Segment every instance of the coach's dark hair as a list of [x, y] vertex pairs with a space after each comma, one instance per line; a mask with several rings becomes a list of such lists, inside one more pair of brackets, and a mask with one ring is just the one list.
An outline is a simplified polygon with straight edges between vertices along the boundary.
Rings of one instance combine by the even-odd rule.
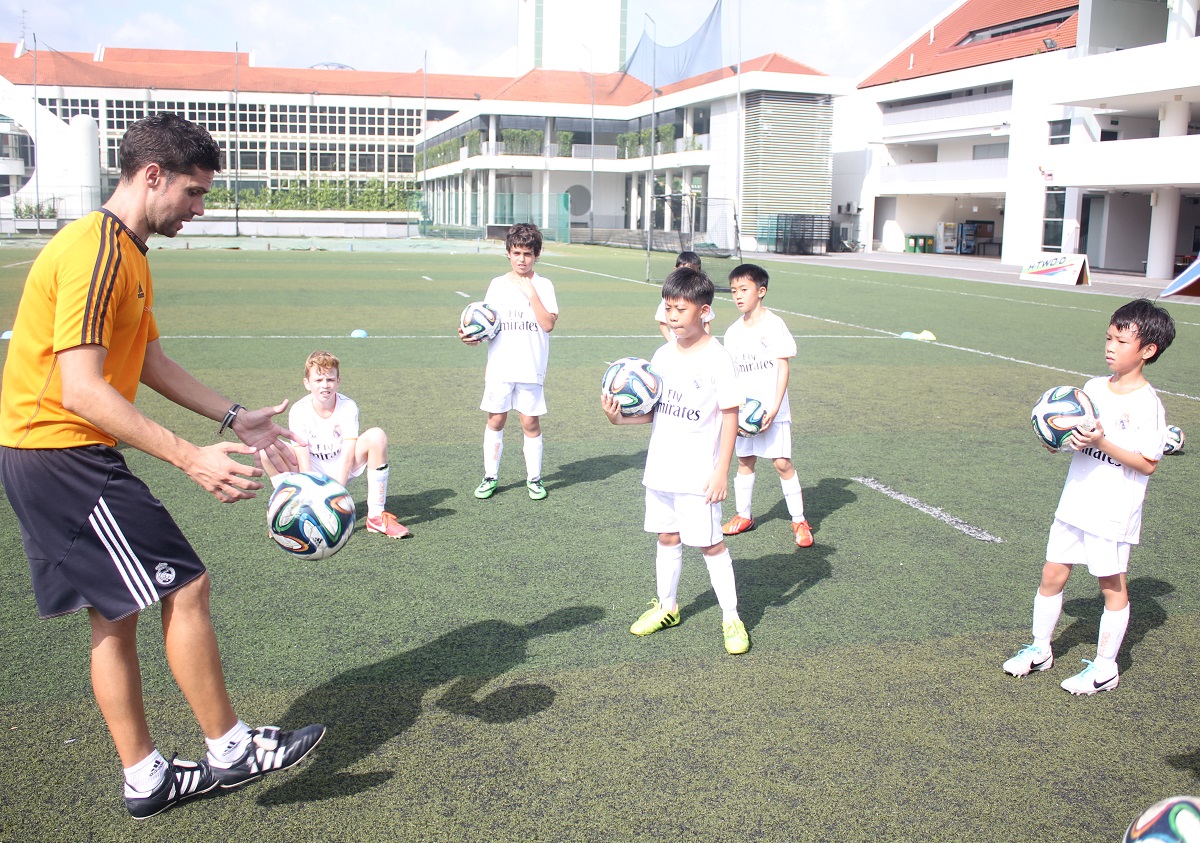
[[532, 249], [535, 258], [540, 256], [543, 239], [539, 228], [531, 223], [516, 223], [509, 228], [506, 238], [506, 251], [511, 251], [514, 246]]
[[129, 181], [148, 164], [155, 163], [167, 174], [168, 179], [177, 174], [191, 173], [198, 168], [213, 172], [221, 171], [221, 150], [207, 130], [173, 113], [161, 112], [142, 119], [131, 125], [122, 138], [119, 149], [119, 161], [122, 180]]
[[729, 281], [732, 282], [739, 279], [747, 278], [758, 287], [766, 289], [768, 287], [769, 275], [766, 270], [756, 264], [744, 263], [734, 268], [729, 275]]
[[702, 271], [686, 266], [682, 266], [673, 270], [665, 279], [662, 288], [662, 296], [664, 300], [675, 299], [682, 299], [697, 306], [706, 304], [711, 306], [715, 291], [713, 283], [707, 274]]
[[1147, 364], [1155, 362], [1170, 345], [1175, 337], [1175, 323], [1169, 312], [1148, 299], [1140, 298], [1120, 307], [1112, 316], [1109, 324], [1120, 330], [1135, 329], [1141, 346], [1152, 344], [1157, 346], [1155, 354], [1146, 360]]
[[687, 266], [701, 271], [702, 266], [701, 259], [699, 255], [693, 251], [689, 251], [685, 250], [680, 252], [677, 257], [675, 263], [675, 267]]

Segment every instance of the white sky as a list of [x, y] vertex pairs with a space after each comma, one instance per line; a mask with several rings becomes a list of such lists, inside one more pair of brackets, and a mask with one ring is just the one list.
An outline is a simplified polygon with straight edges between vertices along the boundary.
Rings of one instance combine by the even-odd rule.
[[[450, 0], [446, 2], [405, 2], [382, 0], [207, 0], [200, 3], [129, 0], [116, 4], [84, 0], [0, 0], [0, 41], [37, 40], [39, 48], [91, 53], [96, 46], [189, 49], [224, 51], [254, 51], [257, 66], [304, 67], [335, 61], [361, 70], [414, 71], [421, 68], [427, 50], [429, 73], [515, 75], [517, 0]], [[741, 49], [744, 59], [775, 51], [829, 74], [857, 78], [874, 68], [933, 19], [955, 4], [950, 0], [725, 0], [726, 49], [733, 50], [739, 18], [742, 25]], [[637, 43], [648, 13], [654, 19], [660, 45], [675, 45], [690, 36], [710, 12], [714, 0], [628, 0], [629, 50]]]

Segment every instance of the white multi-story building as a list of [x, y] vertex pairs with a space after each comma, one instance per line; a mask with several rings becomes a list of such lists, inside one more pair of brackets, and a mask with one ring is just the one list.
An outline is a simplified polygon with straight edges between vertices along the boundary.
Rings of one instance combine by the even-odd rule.
[[[156, 111], [174, 111], [208, 128], [227, 155], [214, 186], [242, 196], [246, 190], [294, 196], [336, 185], [348, 192], [371, 191], [393, 210], [398, 191], [421, 190], [423, 219], [436, 227], [478, 229], [528, 218], [549, 229], [553, 238], [596, 236], [630, 242], [652, 230], [671, 235], [652, 239], [660, 249], [708, 244], [718, 248], [777, 248], [799, 228], [807, 248], [824, 250], [831, 193], [830, 143], [833, 99], [850, 85], [775, 53], [657, 87], [620, 72], [591, 73], [580, 60], [572, 71], [536, 67], [514, 78], [370, 72], [336, 68], [266, 68], [257, 66], [252, 54], [106, 48], [90, 53], [27, 50], [20, 44], [0, 44], [0, 113], [9, 117], [7, 143], [0, 150], [0, 225], [20, 207], [47, 206], [60, 223], [97, 207], [118, 179], [117, 148], [129, 124]], [[521, 19], [552, 27], [559, 43], [567, 40], [555, 12], [563, 2], [524, 0]], [[189, 225], [197, 232], [236, 233], [219, 211]], [[603, 55], [622, 48], [615, 26], [597, 44]], [[625, 0], [605, 0], [602, 8], [623, 18]]]
[[1085, 253], [1093, 267], [1168, 278], [1200, 250], [1200, 42], [1197, 38], [1197, 0], [964, 0], [926, 26], [861, 81], [856, 92], [839, 103], [833, 205], [839, 224], [876, 248], [896, 251], [913, 248], [915, 239], [934, 238], [935, 248], [964, 248], [951, 234], [969, 234], [965, 246], [975, 253], [998, 253], [1007, 264], [1028, 264], [1046, 253]]

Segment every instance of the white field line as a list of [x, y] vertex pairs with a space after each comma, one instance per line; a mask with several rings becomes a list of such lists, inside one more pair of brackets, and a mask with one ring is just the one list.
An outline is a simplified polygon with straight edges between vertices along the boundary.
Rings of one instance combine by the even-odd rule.
[[457, 295], [458, 295], [464, 298], [470, 298], [470, 294], [460, 291], [455, 291]]
[[937, 507], [926, 504], [915, 498], [892, 489], [872, 478], [854, 477], [853, 480], [865, 486], [924, 513], [973, 538], [984, 542], [995, 543], [1004, 543], [1003, 539], [992, 535], [984, 530], [967, 523]]
[[[926, 344], [1005, 361], [1084, 378], [1092, 377], [1092, 373], [1086, 373], [998, 354], [978, 349], [954, 345], [934, 341]], [[771, 308], [777, 313], [793, 315], [843, 327], [872, 332], [885, 337], [900, 337], [899, 333], [818, 316], [811, 314], [779, 308]], [[647, 286], [645, 281], [604, 274], [565, 266], [558, 266], [561, 268]], [[1155, 388], [1158, 393], [1200, 402], [1200, 397]], [[913, 288], [933, 292], [975, 296], [983, 298], [999, 298], [980, 294], [964, 293], [956, 293], [935, 288]], [[1002, 299], [1010, 302], [1040, 306], [1056, 306], [1016, 299]], [[1093, 312], [1086, 308], [1060, 306], [1064, 309], [1081, 310], [1087, 312]], [[882, 282], [865, 280], [860, 283], [879, 284]], [[732, 300], [721, 297], [722, 302]], [[1093, 311], [1101, 314], [1108, 311]]]

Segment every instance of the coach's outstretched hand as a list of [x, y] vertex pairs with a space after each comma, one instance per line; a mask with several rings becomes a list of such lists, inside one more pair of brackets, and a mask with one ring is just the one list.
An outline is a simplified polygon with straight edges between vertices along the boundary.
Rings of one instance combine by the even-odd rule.
[[273, 418], [287, 410], [289, 402], [286, 398], [281, 404], [252, 411], [242, 409], [230, 427], [243, 443], [253, 449], [244, 453], [253, 453], [255, 464], [261, 468], [263, 459], [269, 460], [273, 468], [273, 474], [299, 470], [297, 459], [289, 442], [302, 446], [306, 444], [300, 437], [275, 422]]
[[262, 484], [251, 479], [262, 475], [262, 469], [233, 460], [231, 454], [251, 455], [255, 453], [253, 449], [245, 445], [231, 442], [219, 442], [212, 445], [196, 449], [189, 461], [179, 467], [199, 485], [222, 502], [232, 502], [256, 497], [256, 491], [262, 488]]

